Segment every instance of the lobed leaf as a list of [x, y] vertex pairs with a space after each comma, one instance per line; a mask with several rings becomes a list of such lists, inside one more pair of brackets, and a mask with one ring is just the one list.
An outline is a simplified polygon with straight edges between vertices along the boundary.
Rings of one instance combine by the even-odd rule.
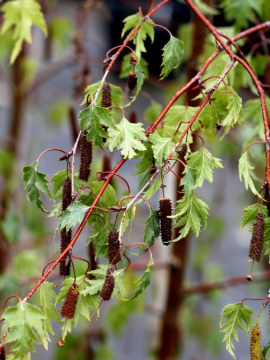
[[173, 69], [177, 68], [180, 64], [183, 57], [184, 51], [184, 44], [182, 41], [171, 35], [170, 38], [169, 42], [165, 45], [163, 49], [162, 60], [162, 70], [160, 75], [162, 79], [166, 78]]
[[252, 179], [252, 177], [254, 177], [253, 169], [255, 168], [250, 162], [248, 158], [248, 153], [246, 150], [242, 155], [239, 160], [239, 177], [241, 182], [243, 177], [246, 189], [250, 188], [250, 189], [255, 195], [259, 195], [259, 194], [256, 188]]
[[220, 327], [221, 331], [224, 335], [223, 340], [226, 344], [226, 348], [232, 357], [236, 360], [234, 352], [235, 347], [233, 343], [233, 339], [234, 340], [238, 341], [238, 337], [237, 330], [239, 329], [247, 333], [250, 330], [252, 323], [253, 310], [249, 307], [241, 303], [236, 303], [234, 304], [229, 304], [223, 308], [222, 312], [222, 316], [220, 322]]

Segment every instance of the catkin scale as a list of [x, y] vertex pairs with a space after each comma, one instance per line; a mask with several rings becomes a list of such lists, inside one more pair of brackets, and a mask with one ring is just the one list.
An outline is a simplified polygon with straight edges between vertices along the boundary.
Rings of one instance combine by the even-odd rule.
[[166, 198], [162, 198], [159, 203], [160, 222], [161, 236], [162, 243], [165, 245], [169, 245], [171, 240], [172, 240], [172, 219], [167, 217], [172, 215], [172, 205], [170, 199]]
[[89, 176], [91, 171], [90, 167], [92, 160], [92, 141], [88, 142], [86, 138], [87, 133], [85, 132], [84, 132], [81, 137], [81, 158], [79, 174], [79, 178], [84, 181], [88, 181]]
[[100, 298], [101, 296], [102, 300], [106, 301], [110, 300], [111, 297], [114, 289], [115, 281], [110, 268], [109, 267], [106, 273], [105, 281], [100, 293]]
[[256, 218], [253, 229], [252, 236], [250, 244], [249, 257], [253, 260], [259, 262], [261, 257], [263, 245], [264, 229], [264, 221], [263, 214], [259, 211], [256, 216]]
[[251, 331], [250, 344], [250, 359], [253, 360], [262, 360], [261, 340], [261, 330], [259, 326], [258, 325], [254, 325]]
[[2, 344], [0, 344], [0, 360], [5, 360], [6, 358], [5, 354], [5, 350]]
[[129, 90], [133, 90], [136, 86], [137, 82], [136, 72], [132, 71], [129, 74], [128, 78], [127, 83]]
[[77, 301], [79, 293], [77, 289], [77, 285], [76, 284], [72, 284], [67, 293], [66, 299], [61, 309], [61, 316], [68, 319], [72, 319], [74, 317], [76, 309]]
[[68, 177], [67, 176], [64, 182], [63, 188], [62, 203], [62, 211], [65, 211], [70, 204], [71, 204], [72, 200], [72, 194], [71, 179]]
[[120, 245], [118, 237], [118, 232], [117, 234], [116, 230], [111, 230], [108, 236], [108, 255], [109, 263], [113, 265], [117, 264], [121, 259], [120, 249]]
[[109, 84], [107, 83], [103, 85], [102, 91], [102, 95], [101, 106], [106, 108], [111, 106], [111, 88]]

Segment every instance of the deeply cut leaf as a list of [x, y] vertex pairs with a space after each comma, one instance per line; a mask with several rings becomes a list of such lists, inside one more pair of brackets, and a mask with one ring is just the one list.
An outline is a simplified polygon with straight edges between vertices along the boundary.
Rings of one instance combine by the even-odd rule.
[[234, 304], [229, 304], [223, 308], [222, 313], [220, 324], [220, 328], [222, 333], [224, 333], [223, 342], [227, 343], [226, 344], [226, 348], [232, 357], [236, 360], [234, 352], [235, 347], [233, 343], [233, 340], [239, 341], [238, 340], [237, 328], [247, 333], [250, 330], [252, 322], [253, 310], [249, 307], [241, 303], [236, 303]]
[[84, 217], [86, 212], [89, 208], [89, 207], [83, 204], [78, 201], [77, 201], [69, 205], [67, 209], [59, 215], [60, 223], [60, 228], [62, 229], [66, 227], [67, 231], [78, 223], [81, 223]]
[[155, 208], [150, 207], [150, 215], [148, 219], [144, 222], [145, 228], [144, 232], [143, 241], [145, 243], [149, 245], [147, 246], [152, 246], [154, 243], [155, 239], [159, 236], [160, 232], [159, 215], [159, 211], [154, 209]]
[[51, 195], [50, 191], [48, 187], [48, 182], [46, 179], [46, 174], [41, 173], [37, 171], [37, 167], [38, 163], [37, 160], [30, 165], [23, 168], [23, 174], [24, 188], [28, 195], [29, 200], [32, 201], [36, 202], [37, 207], [41, 209], [42, 211], [47, 212], [43, 207], [43, 203], [40, 198], [40, 192], [44, 192], [47, 196], [51, 197]]
[[177, 68], [180, 64], [183, 57], [184, 49], [184, 43], [180, 40], [173, 36], [170, 36], [170, 40], [169, 41], [164, 47], [162, 56], [163, 58], [161, 66], [162, 66], [162, 70], [160, 75], [162, 79], [166, 78], [173, 69]]
[[191, 229], [197, 237], [199, 235], [202, 225], [206, 226], [207, 222], [208, 210], [209, 208], [206, 203], [197, 197], [193, 193], [188, 197], [185, 195], [181, 200], [177, 201], [175, 209], [175, 215], [172, 216], [173, 219], [176, 219], [174, 226], [176, 228], [180, 227], [179, 237], [174, 240], [178, 240], [186, 236]]
[[246, 150], [242, 155], [239, 160], [239, 177], [242, 182], [242, 177], [244, 180], [244, 181], [246, 189], [250, 188], [250, 189], [255, 195], [259, 195], [259, 194], [255, 187], [252, 177], [254, 177], [253, 170], [255, 168], [249, 161], [248, 157], [248, 153]]
[[141, 123], [134, 124], [129, 122], [124, 116], [120, 123], [115, 128], [109, 128], [108, 132], [109, 138], [107, 141], [110, 151], [111, 151], [116, 147], [121, 150], [121, 154], [126, 158], [129, 159], [133, 158], [136, 154], [136, 150], [145, 150], [145, 145], [141, 142], [147, 140]]
[[21, 50], [24, 41], [31, 44], [32, 40], [31, 29], [33, 25], [38, 26], [47, 36], [47, 29], [45, 21], [39, 3], [35, 0], [14, 0], [10, 1], [3, 5], [2, 10], [4, 14], [4, 22], [1, 30], [1, 34], [3, 34], [12, 28], [13, 38], [15, 42], [13, 48], [10, 61], [11, 65], [15, 61]]

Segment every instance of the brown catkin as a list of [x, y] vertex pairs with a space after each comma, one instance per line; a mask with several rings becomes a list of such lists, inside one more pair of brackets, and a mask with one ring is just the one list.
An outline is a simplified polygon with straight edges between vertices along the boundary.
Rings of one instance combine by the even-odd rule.
[[112, 271], [109, 267], [107, 270], [105, 281], [100, 293], [100, 297], [105, 301], [111, 300], [109, 299], [111, 298], [114, 288], [115, 282], [114, 278], [112, 274]]
[[250, 245], [249, 258], [253, 260], [259, 262], [261, 257], [263, 245], [264, 229], [264, 221], [263, 214], [259, 211], [256, 216], [256, 219], [254, 225]]
[[133, 65], [137, 65], [137, 58], [135, 54], [136, 53], [132, 53], [130, 57], [130, 64]]
[[250, 344], [250, 359], [253, 360], [262, 360], [261, 340], [261, 330], [259, 326], [258, 325], [254, 325], [251, 331]]
[[111, 106], [111, 88], [109, 84], [107, 83], [103, 85], [102, 92], [102, 97], [101, 106], [106, 108]]
[[136, 72], [132, 71], [129, 74], [127, 83], [129, 90], [133, 90], [136, 86], [137, 82]]
[[[68, 255], [65, 255], [62, 259], [59, 264], [59, 272], [60, 276], [69, 276], [70, 274], [70, 259]], [[68, 231], [67, 232], [65, 227], [61, 232], [61, 237], [60, 252], [62, 253], [70, 243], [72, 237], [72, 233], [71, 229]]]
[[74, 317], [76, 309], [77, 301], [79, 293], [77, 289], [77, 285], [76, 284], [72, 284], [67, 293], [66, 299], [61, 309], [61, 316], [68, 319], [72, 319]]
[[65, 211], [70, 204], [71, 204], [72, 200], [72, 194], [71, 179], [67, 176], [64, 182], [63, 188], [62, 203], [62, 211]]
[[166, 198], [162, 198], [159, 203], [160, 219], [161, 239], [163, 244], [165, 245], [169, 245], [171, 240], [172, 240], [172, 219], [167, 217], [172, 215], [172, 205], [170, 199]]
[[264, 205], [266, 205], [267, 209], [267, 213], [269, 217], [270, 215], [270, 200], [269, 187], [267, 182], [264, 187]]
[[177, 149], [177, 152], [179, 156], [179, 157], [184, 158], [186, 156], [187, 152], [187, 150], [188, 148], [186, 143], [184, 143], [178, 151]]
[[120, 246], [118, 235], [119, 234], [115, 231], [117, 230], [111, 230], [108, 236], [108, 255], [109, 263], [113, 265], [117, 264], [121, 259]]
[[0, 344], [0, 360], [6, 360], [5, 351], [5, 350], [2, 344]]
[[88, 181], [89, 176], [91, 171], [90, 167], [92, 160], [92, 141], [88, 142], [86, 138], [87, 133], [85, 132], [84, 132], [81, 137], [81, 160], [80, 165], [79, 178], [84, 181]]

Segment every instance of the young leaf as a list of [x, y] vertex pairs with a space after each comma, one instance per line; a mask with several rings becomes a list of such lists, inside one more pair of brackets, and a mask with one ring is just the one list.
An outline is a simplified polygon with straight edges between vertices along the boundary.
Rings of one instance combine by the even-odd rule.
[[[61, 322], [61, 318], [55, 306], [54, 307], [54, 303], [56, 299], [56, 294], [53, 289], [54, 289], [56, 285], [52, 283], [46, 281], [41, 284], [41, 285], [39, 289], [40, 297], [40, 302], [45, 318], [43, 322], [44, 332], [47, 335], [51, 334], [54, 335], [54, 331], [52, 325], [51, 320], [53, 320], [57, 322]], [[49, 336], [46, 336], [48, 341], [50, 341], [50, 340]]]
[[170, 38], [169, 42], [164, 46], [162, 55], [163, 59], [161, 66], [162, 66], [162, 70], [160, 75], [162, 80], [163, 79], [168, 76], [170, 72], [174, 69], [178, 67], [183, 57], [184, 49], [184, 44], [182, 41], [171, 35]]
[[241, 227], [240, 225], [240, 230], [248, 223], [254, 220], [255, 220], [257, 214], [259, 210], [258, 204], [254, 204], [249, 206], [244, 209], [243, 208], [244, 215], [242, 216]]
[[197, 174], [196, 169], [191, 168], [188, 166], [186, 166], [185, 171], [185, 175], [182, 179], [180, 184], [184, 186], [185, 195], [188, 197], [190, 196], [195, 188], [196, 176]]
[[151, 247], [154, 243], [155, 239], [159, 236], [160, 232], [159, 215], [159, 211], [154, 209], [155, 208], [150, 207], [150, 215], [148, 219], [144, 222], [145, 227], [143, 239], [143, 242], [147, 244]]
[[109, 109], [97, 106], [94, 104], [90, 104], [90, 106], [80, 112], [78, 116], [80, 123], [80, 127], [82, 131], [86, 130], [88, 131], [87, 136], [87, 142], [93, 141], [97, 145], [103, 149], [103, 142], [102, 138], [107, 138], [108, 135], [101, 126], [102, 125], [113, 127], [114, 126], [110, 118], [110, 111]]
[[156, 160], [157, 165], [161, 165], [171, 152], [173, 148], [174, 144], [172, 138], [168, 138], [160, 136], [157, 132], [156, 132], [149, 137], [149, 141], [153, 144], [152, 148], [155, 160]]
[[241, 114], [242, 108], [242, 100], [237, 94], [231, 87], [227, 87], [227, 92], [229, 89], [229, 93], [227, 93], [226, 98], [227, 107], [226, 105], [227, 114], [222, 121], [222, 126], [225, 126], [225, 134], [229, 132], [230, 128], [234, 126], [239, 120]]
[[213, 157], [211, 153], [205, 148], [200, 148], [199, 150], [189, 155], [187, 165], [191, 168], [196, 169], [197, 173], [197, 176], [195, 184], [195, 188], [200, 187], [201, 187], [205, 179], [211, 183], [212, 181], [213, 183], [213, 169], [216, 168], [223, 168], [222, 164], [220, 159]]
[[60, 223], [60, 229], [66, 228], [68, 230], [67, 231], [78, 223], [82, 222], [86, 212], [89, 208], [89, 207], [83, 204], [78, 201], [77, 201], [69, 205], [67, 209], [59, 215]]
[[248, 153], [246, 150], [242, 155], [239, 160], [239, 177], [241, 182], [243, 177], [245, 184], [246, 189], [250, 188], [250, 189], [255, 195], [259, 195], [259, 194], [255, 187], [252, 177], [254, 177], [253, 171], [252, 171], [255, 167], [250, 164], [248, 157]]
[[1, 320], [4, 320], [1, 332], [3, 344], [10, 344], [10, 353], [14, 352], [16, 355], [16, 359], [23, 360], [29, 350], [35, 352], [34, 343], [46, 346], [48, 333], [47, 335], [44, 331], [43, 324], [45, 317], [42, 311], [37, 307], [25, 302], [19, 302], [16, 306], [8, 307], [3, 314]]
[[252, 324], [252, 320], [253, 310], [249, 307], [241, 303], [237, 303], [233, 304], [229, 304], [223, 308], [222, 312], [222, 316], [220, 322], [220, 327], [221, 331], [224, 335], [223, 342], [227, 343], [226, 344], [226, 348], [232, 357], [236, 360], [234, 352], [234, 348], [233, 340], [239, 341], [238, 340], [237, 328], [247, 333], [250, 329]]
[[227, 20], [231, 21], [231, 20], [235, 21], [235, 26], [238, 32], [241, 28], [245, 28], [248, 24], [248, 21], [252, 21], [254, 14], [259, 12], [260, 8], [261, 1], [245, 0], [222, 0], [221, 5], [224, 10], [225, 14]]
[[143, 22], [144, 19], [139, 12], [135, 14], [128, 17], [124, 19], [124, 27], [122, 31], [122, 38], [128, 30], [131, 30], [135, 28], [138, 24], [142, 22], [142, 24], [136, 35], [134, 36], [132, 40], [136, 47], [136, 55], [140, 58], [141, 53], [146, 51], [144, 44], [144, 40], [145, 41], [148, 35], [152, 42], [154, 41], [154, 30], [153, 21], [149, 18], [147, 22]]
[[179, 237], [174, 240], [178, 240], [186, 236], [191, 229], [195, 234], [198, 238], [201, 228], [202, 224], [206, 227], [207, 222], [208, 210], [209, 208], [206, 203], [197, 197], [193, 193], [188, 197], [185, 195], [181, 200], [177, 201], [175, 209], [175, 215], [172, 216], [173, 219], [176, 219], [176, 223], [174, 224], [174, 228], [181, 227]]
[[40, 192], [44, 192], [47, 196], [51, 197], [51, 195], [50, 191], [48, 187], [48, 182], [46, 179], [46, 174], [41, 173], [37, 171], [37, 167], [38, 163], [37, 160], [30, 165], [23, 168], [23, 174], [24, 188], [27, 192], [29, 200], [31, 201], [35, 201], [38, 208], [40, 208], [42, 211], [47, 212], [43, 207], [43, 203], [40, 198]]
[[144, 133], [144, 130], [141, 123], [134, 124], [129, 122], [124, 116], [120, 123], [114, 128], [109, 128], [108, 131], [109, 138], [107, 141], [109, 146], [110, 152], [116, 147], [121, 150], [121, 154], [128, 159], [134, 158], [136, 154], [136, 150], [145, 150], [145, 147], [142, 142], [146, 140], [146, 137]]
[[4, 22], [1, 30], [1, 34], [3, 34], [12, 28], [13, 36], [15, 41], [11, 56], [10, 62], [12, 65], [19, 54], [22, 48], [23, 41], [25, 41], [31, 45], [32, 40], [31, 29], [32, 25], [37, 25], [47, 36], [47, 29], [45, 21], [39, 3], [35, 0], [14, 0], [8, 2], [2, 6], [2, 10], [4, 14]]

